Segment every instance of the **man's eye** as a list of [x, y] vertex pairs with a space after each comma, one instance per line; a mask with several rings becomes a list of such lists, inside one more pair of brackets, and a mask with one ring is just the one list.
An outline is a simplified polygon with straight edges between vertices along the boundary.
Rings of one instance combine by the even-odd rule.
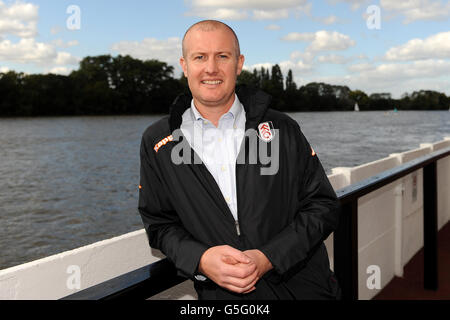
[[203, 59], [203, 56], [197, 56], [196, 55], [195, 60], [199, 60]]
[[220, 55], [218, 56], [222, 59], [225, 59], [229, 57], [226, 55]]

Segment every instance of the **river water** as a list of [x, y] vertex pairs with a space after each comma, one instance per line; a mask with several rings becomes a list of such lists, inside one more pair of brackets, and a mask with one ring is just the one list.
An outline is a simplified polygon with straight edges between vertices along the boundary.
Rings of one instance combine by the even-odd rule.
[[[109, 116], [103, 117], [12, 118], [0, 120], [0, 270], [143, 228], [137, 209], [139, 174], [139, 148], [141, 136], [146, 127], [161, 117], [158, 116]], [[438, 141], [450, 135], [450, 111], [420, 112], [416, 111], [388, 112], [368, 112], [295, 113], [290, 115], [299, 122], [305, 135], [315, 150], [328, 174], [333, 167], [358, 165], [385, 157], [392, 153], [418, 148], [420, 143]]]

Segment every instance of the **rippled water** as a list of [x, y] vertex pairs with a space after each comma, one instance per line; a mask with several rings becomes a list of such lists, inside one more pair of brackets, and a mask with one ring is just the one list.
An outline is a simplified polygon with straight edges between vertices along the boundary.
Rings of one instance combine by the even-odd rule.
[[[137, 188], [139, 180], [139, 147], [141, 135], [147, 126], [160, 118], [149, 116], [122, 116], [118, 117], [72, 117], [25, 119], [0, 119], [0, 269], [6, 268], [143, 228], [137, 209]], [[394, 152], [400, 152], [416, 148], [423, 142], [435, 142], [450, 134], [450, 112], [412, 112], [358, 112], [301, 113], [291, 114], [300, 124], [307, 138], [318, 154], [327, 172], [338, 166], [353, 166], [382, 158]]]

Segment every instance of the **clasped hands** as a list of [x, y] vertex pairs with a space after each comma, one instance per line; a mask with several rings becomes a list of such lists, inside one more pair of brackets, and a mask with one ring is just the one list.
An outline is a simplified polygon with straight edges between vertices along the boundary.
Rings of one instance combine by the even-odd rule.
[[198, 270], [203, 274], [220, 286], [230, 291], [238, 293], [245, 294], [255, 290], [255, 285], [260, 278], [268, 271], [274, 267], [262, 252], [256, 249], [244, 251], [239, 250], [227, 245], [218, 246], [212, 247], [205, 251], [200, 260]]

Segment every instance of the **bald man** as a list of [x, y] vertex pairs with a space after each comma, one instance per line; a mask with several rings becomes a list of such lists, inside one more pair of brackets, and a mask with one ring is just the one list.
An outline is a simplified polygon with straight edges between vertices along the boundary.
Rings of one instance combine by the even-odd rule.
[[220, 21], [204, 20], [190, 27], [183, 38], [183, 53], [180, 63], [189, 85], [192, 96], [179, 96], [171, 107], [170, 114], [152, 125], [144, 132], [141, 145], [141, 175], [139, 197], [139, 210], [152, 248], [160, 249], [175, 265], [180, 274], [193, 280], [199, 299], [337, 299], [341, 296], [339, 286], [329, 266], [328, 256], [323, 242], [337, 226], [339, 211], [338, 201], [318, 158], [302, 133], [296, 121], [284, 114], [270, 109], [270, 96], [261, 91], [247, 88], [235, 89], [237, 76], [241, 73], [245, 58], [241, 55], [238, 38], [230, 27]]

